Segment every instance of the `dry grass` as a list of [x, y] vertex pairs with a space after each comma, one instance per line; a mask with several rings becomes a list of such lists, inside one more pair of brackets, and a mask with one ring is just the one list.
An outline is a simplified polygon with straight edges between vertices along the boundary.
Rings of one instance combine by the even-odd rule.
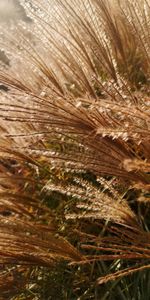
[[[98, 279], [98, 283], [106, 282], [145, 268], [149, 268], [150, 242], [149, 237], [135, 209], [128, 200], [128, 194], [132, 189], [135, 206], [138, 199], [142, 199], [146, 203], [145, 196], [150, 186], [150, 108], [150, 92], [149, 88], [150, 58], [149, 0], [137, 1], [118, 1], [90, 0], [84, 1], [76, 0], [73, 4], [69, 1], [56, 0], [52, 8], [49, 1], [32, 1], [32, 5], [22, 0], [23, 5], [28, 15], [34, 22], [29, 25], [20, 23], [16, 29], [3, 30], [0, 36], [0, 43], [10, 59], [12, 65], [6, 69], [1, 65], [0, 82], [8, 87], [8, 92], [1, 92], [0, 109], [0, 119], [1, 141], [0, 149], [1, 161], [0, 169], [1, 199], [1, 207], [14, 213], [13, 217], [1, 217], [0, 227], [1, 235], [1, 262], [10, 263], [48, 265], [55, 259], [62, 257], [81, 264], [87, 264], [93, 261], [118, 259], [138, 262], [127, 269], [122, 269], [111, 275]], [[56, 231], [47, 225], [38, 225], [41, 215], [51, 213], [41, 202], [42, 191], [46, 194], [56, 191], [71, 198], [73, 205], [64, 213], [66, 222], [79, 222], [81, 228], [76, 228], [85, 256], [80, 255], [77, 250], [62, 238], [55, 238]], [[89, 222], [88, 228], [96, 227], [99, 233], [91, 235], [85, 228], [85, 221]], [[82, 179], [87, 172], [93, 174], [95, 181]], [[46, 167], [46, 176], [40, 179], [41, 170]], [[101, 221], [106, 222], [102, 231]], [[91, 249], [93, 249], [97, 254], [91, 255]], [[18, 165], [12, 169], [13, 162]], [[33, 197], [29, 196], [32, 191]]]

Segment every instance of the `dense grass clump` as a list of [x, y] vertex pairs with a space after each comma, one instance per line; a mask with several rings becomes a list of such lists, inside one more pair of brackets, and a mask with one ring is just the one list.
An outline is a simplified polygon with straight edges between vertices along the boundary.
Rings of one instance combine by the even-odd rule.
[[74, 0], [37, 1], [19, 0], [27, 16], [17, 24], [0, 29], [0, 47], [6, 61], [0, 64], [0, 235], [0, 291], [3, 299], [66, 299], [70, 300], [85, 299], [107, 299], [111, 300], [124, 299], [148, 299], [148, 291], [150, 260], [150, 236], [149, 231], [150, 197], [150, 90], [149, 86], [150, 76], [150, 0], [125, 0]]

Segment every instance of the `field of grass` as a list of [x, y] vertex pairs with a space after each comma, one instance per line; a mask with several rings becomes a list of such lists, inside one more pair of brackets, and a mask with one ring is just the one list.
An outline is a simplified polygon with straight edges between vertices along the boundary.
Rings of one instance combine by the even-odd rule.
[[11, 20], [8, 27], [0, 21], [0, 47], [4, 59], [0, 63], [0, 279], [0, 299], [21, 300], [29, 299], [36, 300], [149, 300], [150, 262], [150, 97], [150, 0], [120, 0], [53, 0], [19, 0], [23, 10], [23, 18], [15, 22]]

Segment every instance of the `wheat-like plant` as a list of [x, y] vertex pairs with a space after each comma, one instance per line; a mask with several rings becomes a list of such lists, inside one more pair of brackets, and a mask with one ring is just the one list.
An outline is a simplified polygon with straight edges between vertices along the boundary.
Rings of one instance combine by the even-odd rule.
[[[53, 260], [60, 258], [70, 259], [72, 264], [88, 265], [95, 261], [110, 260], [131, 261], [131, 266], [124, 267], [97, 280], [98, 284], [130, 274], [136, 271], [149, 268], [150, 250], [150, 236], [136, 210], [139, 201], [147, 202], [147, 195], [150, 189], [150, 92], [149, 87], [150, 63], [150, 4], [149, 0], [126, 1], [120, 0], [75, 0], [72, 4], [71, 0], [39, 1], [20, 0], [30, 21], [28, 24], [22, 21], [8, 29], [2, 27], [0, 32], [0, 47], [9, 58], [9, 66], [1, 62], [0, 75], [0, 83], [3, 89], [0, 93], [0, 128], [1, 132], [0, 155], [0, 203], [1, 207], [0, 230], [0, 238], [1, 263], [10, 264], [25, 264], [49, 266]], [[51, 196], [54, 192], [62, 195], [66, 200], [62, 214], [63, 224], [70, 227], [70, 233], [73, 231], [81, 245], [79, 253], [64, 237], [56, 238], [61, 222], [57, 221], [58, 229], [51, 227], [50, 220], [55, 220], [57, 213], [45, 206], [44, 199]], [[134, 206], [130, 205], [129, 193], [133, 195]], [[92, 235], [89, 228], [96, 228]], [[43, 225], [46, 219], [49, 224]]]

